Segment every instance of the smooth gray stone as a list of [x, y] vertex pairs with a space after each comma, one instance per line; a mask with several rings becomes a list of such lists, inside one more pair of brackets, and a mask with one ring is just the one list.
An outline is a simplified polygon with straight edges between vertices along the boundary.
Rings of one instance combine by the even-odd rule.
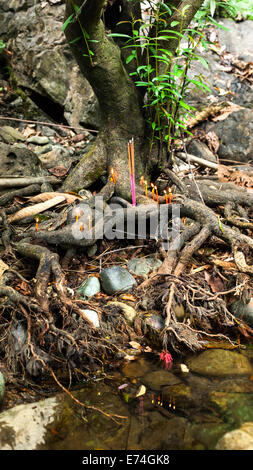
[[90, 278], [86, 279], [78, 289], [77, 291], [80, 295], [88, 297], [91, 297], [95, 295], [100, 292], [100, 282], [98, 278], [96, 277], [88, 277]]
[[159, 268], [162, 264], [162, 262], [158, 259], [154, 257], [148, 257], [146, 258], [142, 257], [144, 258], [135, 258], [129, 261], [127, 265], [127, 266], [129, 270], [137, 275], [147, 276], [149, 273]]
[[125, 292], [132, 288], [136, 283], [136, 282], [132, 275], [125, 269], [119, 266], [112, 266], [114, 267], [107, 268], [101, 271], [100, 276], [102, 284], [103, 290], [108, 294], [112, 294], [119, 291]]
[[37, 135], [33, 136], [27, 139], [27, 142], [30, 143], [41, 145], [44, 145], [49, 143], [49, 141], [48, 137], [44, 136], [40, 136]]

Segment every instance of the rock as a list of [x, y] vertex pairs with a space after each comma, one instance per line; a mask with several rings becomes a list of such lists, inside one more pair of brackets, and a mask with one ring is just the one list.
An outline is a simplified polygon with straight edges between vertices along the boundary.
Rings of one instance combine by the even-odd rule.
[[231, 424], [235, 427], [242, 425], [246, 420], [253, 421], [253, 393], [235, 392], [230, 392], [219, 390], [218, 386], [216, 390], [211, 390], [208, 394], [208, 400], [213, 409], [221, 416], [222, 416], [225, 422], [229, 422], [231, 426]]
[[249, 38], [253, 38], [253, 25], [251, 20], [247, 20], [240, 22], [236, 22], [230, 19], [223, 19], [218, 21], [224, 25], [226, 29], [219, 29], [218, 32], [220, 44], [224, 45], [226, 47], [226, 51], [233, 53], [238, 56], [239, 59], [248, 62], [253, 62], [253, 52], [250, 46]]
[[97, 100], [88, 82], [82, 75], [78, 67], [62, 30], [64, 20], [65, 6], [61, 1], [53, 4], [36, 0], [29, 0], [19, 1], [15, 0], [6, 4], [2, 12], [0, 3], [1, 38], [7, 43], [7, 49], [12, 51], [12, 69], [17, 86], [28, 91], [32, 91], [31, 98], [35, 92], [34, 100], [40, 102], [44, 96], [47, 100], [46, 113], [54, 118], [57, 116], [57, 108], [71, 126], [78, 126], [83, 125], [90, 128], [99, 128], [100, 122], [100, 113]]
[[[54, 397], [49, 398], [37, 402], [19, 405], [0, 413], [0, 450], [65, 450], [69, 449], [76, 450], [86, 450], [102, 448], [106, 450], [122, 448], [127, 440], [129, 430], [124, 421], [130, 422], [130, 414], [127, 406], [122, 400], [121, 395], [112, 393], [112, 389], [103, 382], [85, 388], [81, 390], [71, 392], [80, 403], [94, 404], [100, 409], [108, 410], [109, 414], [114, 412], [128, 419], [120, 421], [112, 431], [111, 420], [105, 420], [101, 413], [93, 413], [93, 419], [86, 425], [82, 425], [72, 398], [68, 397], [64, 394], [58, 394]], [[112, 395], [113, 397], [113, 409], [112, 406]]]
[[108, 305], [113, 305], [120, 308], [122, 310], [125, 317], [128, 322], [131, 323], [133, 322], [137, 314], [136, 310], [132, 307], [122, 302], [112, 301], [113, 302], [109, 302]]
[[253, 450], [253, 422], [246, 422], [238, 429], [236, 429], [227, 433], [222, 437], [221, 437], [216, 445], [215, 450]]
[[23, 135], [22, 133], [15, 129], [10, 126], [1, 126], [0, 129], [0, 136], [4, 141], [5, 142], [9, 144], [14, 143], [18, 141], [25, 141], [26, 139]]
[[196, 156], [205, 160], [215, 163], [217, 163], [217, 159], [213, 153], [209, 150], [208, 146], [203, 143], [203, 142], [193, 139], [190, 143], [187, 148], [188, 153]]
[[[197, 78], [202, 74], [204, 78], [204, 82], [211, 90], [212, 96], [220, 100], [218, 101], [228, 100], [245, 107], [253, 108], [253, 89], [250, 83], [246, 80], [242, 80], [240, 75], [241, 69], [236, 77], [237, 68], [234, 73], [231, 73], [233, 68], [233, 58], [238, 58], [247, 62], [252, 60], [252, 49], [250, 45], [253, 39], [253, 29], [252, 20], [237, 22], [227, 19], [223, 19], [218, 22], [225, 25], [230, 31], [226, 31], [220, 28], [216, 28], [217, 43], [221, 47], [225, 44], [226, 50], [222, 52], [222, 56], [227, 63], [228, 67], [221, 65], [220, 60], [220, 56], [214, 52], [202, 50], [198, 53], [206, 60], [209, 65], [208, 71], [199, 61], [192, 62], [189, 74], [189, 78]], [[195, 106], [206, 106], [206, 100], [210, 96], [198, 89], [194, 93], [194, 87], [190, 87], [189, 91], [187, 91], [188, 103], [189, 101]]]
[[49, 143], [49, 138], [46, 136], [41, 136], [35, 135], [28, 138], [27, 141], [29, 143], [40, 145], [44, 145]]
[[45, 153], [44, 152], [39, 155], [39, 159], [43, 166], [43, 168], [47, 168], [48, 169], [57, 167], [60, 165], [68, 168], [71, 164], [75, 157], [73, 158], [72, 159], [70, 150], [60, 145], [54, 145], [51, 150]]
[[184, 308], [182, 304], [176, 304], [174, 307], [174, 312], [177, 319], [177, 320], [182, 322], [184, 319], [186, 315], [185, 309]]
[[145, 277], [151, 272], [154, 271], [159, 268], [162, 264], [162, 262], [158, 259], [153, 256], [153, 257], [134, 258], [127, 263], [127, 266], [129, 270], [130, 271], [137, 275], [141, 275]]
[[47, 398], [36, 403], [22, 404], [5, 411], [0, 414], [0, 426], [1, 430], [0, 435], [0, 450], [34, 450], [39, 445], [45, 442], [44, 440], [47, 433], [47, 426], [54, 421], [54, 413], [57, 403], [57, 398]]
[[37, 155], [39, 156], [46, 153], [50, 152], [52, 149], [52, 145], [50, 144], [45, 144], [47, 145], [34, 146], [33, 150], [36, 154]]
[[186, 363], [189, 368], [191, 372], [206, 376], [219, 376], [221, 377], [237, 375], [251, 375], [253, 372], [252, 367], [248, 359], [238, 352], [226, 350], [218, 349], [212, 350], [207, 350], [201, 353], [186, 360]]
[[0, 371], [0, 404], [3, 399], [5, 390], [5, 382], [3, 374]]
[[98, 249], [97, 244], [95, 244], [93, 245], [89, 247], [88, 247], [86, 252], [88, 257], [93, 257], [96, 253]]
[[205, 132], [215, 132], [219, 139], [220, 145], [217, 153], [220, 159], [223, 159], [233, 161], [245, 162], [249, 163], [253, 161], [253, 110], [244, 108], [233, 112], [224, 120], [216, 122], [208, 122], [205, 126]]
[[150, 369], [150, 362], [146, 361], [144, 357], [141, 357], [136, 360], [131, 362], [128, 362], [122, 369], [122, 373], [124, 377], [133, 378], [141, 377], [145, 375]]
[[101, 271], [100, 276], [103, 289], [107, 294], [112, 294], [119, 291], [123, 292], [127, 291], [133, 287], [136, 283], [136, 282], [132, 275], [125, 269], [119, 266], [112, 266]]
[[231, 311], [233, 315], [249, 324], [251, 326], [253, 326], [253, 299], [252, 297], [249, 303], [245, 305], [245, 303], [240, 300], [235, 301], [231, 306]]
[[27, 339], [27, 331], [24, 327], [22, 322], [18, 322], [17, 325], [15, 324], [12, 325], [11, 330], [11, 334], [13, 338], [14, 348], [14, 349], [16, 353], [20, 353], [26, 343]]
[[160, 391], [162, 387], [175, 385], [181, 383], [181, 380], [174, 375], [170, 372], [162, 369], [160, 370], [153, 371], [145, 375], [142, 379], [143, 383], [151, 389], [151, 390]]
[[150, 314], [144, 317], [147, 325], [151, 327], [153, 329], [158, 331], [164, 328], [165, 324], [165, 321], [163, 317], [159, 314]]
[[91, 297], [95, 295], [100, 292], [100, 282], [98, 278], [94, 276], [95, 277], [88, 277], [77, 290], [78, 294], [79, 294], [83, 297]]
[[100, 326], [99, 316], [95, 310], [88, 309], [85, 309], [81, 310], [86, 317], [90, 320], [95, 328], [99, 328]]
[[1, 176], [37, 176], [42, 174], [41, 171], [42, 171], [39, 160], [35, 153], [30, 150], [23, 144], [18, 144], [8, 145], [0, 142], [0, 160]]

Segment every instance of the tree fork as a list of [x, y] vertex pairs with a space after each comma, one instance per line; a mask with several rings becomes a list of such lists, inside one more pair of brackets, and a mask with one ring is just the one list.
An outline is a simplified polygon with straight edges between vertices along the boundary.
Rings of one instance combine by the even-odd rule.
[[[90, 83], [98, 100], [102, 116], [102, 124], [96, 145], [104, 147], [100, 157], [105, 161], [104, 155], [106, 151], [106, 163], [108, 175], [113, 167], [117, 172], [116, 185], [115, 190], [117, 194], [126, 196], [130, 199], [130, 186], [128, 170], [128, 162], [127, 143], [133, 136], [135, 143], [135, 152], [136, 174], [138, 179], [143, 173], [142, 158], [144, 135], [144, 121], [137, 90], [127, 72], [122, 62], [120, 49], [113, 40], [106, 35], [105, 28], [101, 18], [105, 2], [100, 0], [76, 0], [75, 4], [82, 9], [75, 13], [72, 0], [66, 0], [66, 19], [74, 14], [74, 19], [66, 27], [65, 34], [82, 73]], [[89, 170], [84, 157], [63, 184], [65, 189], [72, 190], [86, 184], [86, 176]], [[73, 43], [78, 37], [82, 39]]]

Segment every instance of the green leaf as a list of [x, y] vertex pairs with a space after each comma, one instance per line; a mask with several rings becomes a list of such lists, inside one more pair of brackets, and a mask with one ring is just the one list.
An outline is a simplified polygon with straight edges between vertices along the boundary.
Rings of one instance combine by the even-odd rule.
[[82, 39], [82, 36], [78, 36], [80, 37], [77, 37], [69, 42], [69, 44], [73, 44], [77, 42], [81, 39]]
[[123, 37], [125, 38], [132, 39], [132, 37], [126, 34], [120, 33], [110, 33], [106, 35], [109, 37]]
[[70, 15], [67, 19], [62, 26], [62, 31], [66, 31], [65, 30], [69, 23], [71, 23], [74, 17], [74, 13]]
[[216, 0], [210, 0], [210, 13], [213, 18], [214, 16], [214, 15], [216, 8]]
[[207, 61], [201, 56], [196, 56], [197, 58], [206, 69], [209, 69], [209, 65]]
[[76, 13], [78, 16], [80, 9], [80, 7], [77, 7], [79, 6], [73, 3], [73, 6]]
[[134, 50], [134, 53], [133, 53], [126, 58], [126, 64], [130, 63], [132, 60], [136, 58], [136, 55]]
[[172, 27], [173, 27], [179, 24], [179, 21], [172, 21], [170, 25]]
[[218, 224], [222, 232], [224, 231], [222, 225], [221, 220], [220, 222], [220, 217], [218, 217]]

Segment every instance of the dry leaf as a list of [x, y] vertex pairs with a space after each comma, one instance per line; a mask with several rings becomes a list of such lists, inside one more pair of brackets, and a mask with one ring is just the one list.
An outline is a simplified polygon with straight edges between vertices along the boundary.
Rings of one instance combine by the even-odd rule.
[[204, 272], [205, 276], [205, 279], [208, 284], [213, 292], [221, 292], [225, 290], [224, 287], [224, 285], [222, 281], [218, 275], [213, 275], [211, 272], [211, 274], [207, 271]]
[[226, 108], [222, 109], [219, 115], [212, 118], [212, 121], [216, 122], [219, 121], [225, 120], [230, 114], [236, 111], [238, 111], [243, 108], [242, 107], [238, 105], [231, 103]]
[[142, 349], [141, 345], [137, 342], [133, 341], [130, 341], [129, 343], [133, 349], [141, 350]]
[[215, 153], [217, 153], [217, 152], [219, 148], [219, 139], [215, 132], [213, 132], [211, 131], [206, 134], [206, 138], [209, 149]]
[[42, 193], [35, 196], [29, 197], [28, 200], [30, 202], [44, 202], [53, 198], [57, 196], [61, 196], [65, 198], [66, 202], [70, 204], [74, 202], [76, 199], [81, 200], [82, 200], [82, 197], [77, 195], [72, 195], [67, 193], [53, 192], [44, 192], [46, 193]]
[[253, 188], [253, 176], [250, 176], [250, 174], [245, 172], [241, 170], [236, 170], [224, 165], [218, 164], [218, 179], [222, 182], [232, 182], [237, 185], [240, 186], [249, 188]]
[[137, 356], [131, 356], [127, 354], [127, 355], [124, 356], [124, 360], [125, 359], [130, 361], [138, 359], [137, 358]]
[[44, 211], [64, 201], [65, 201], [65, 197], [61, 196], [58, 196], [45, 202], [41, 203], [22, 209], [14, 214], [9, 216], [8, 219], [9, 222], [13, 222], [19, 220], [35, 215]]
[[138, 397], [143, 396], [146, 392], [146, 387], [143, 385], [141, 385], [138, 389], [136, 393], [136, 397]]
[[19, 282], [16, 286], [15, 289], [23, 295], [30, 295], [31, 293], [31, 291], [29, 287], [25, 281], [23, 281]]
[[197, 273], [203, 271], [205, 269], [211, 268], [210, 267], [210, 265], [205, 265], [197, 268], [195, 268], [192, 266], [190, 273], [191, 274]]
[[133, 295], [129, 294], [123, 294], [119, 297], [123, 300], [131, 301], [135, 302], [136, 300], [136, 299]]
[[188, 119], [186, 123], [188, 129], [196, 126], [198, 124], [206, 120], [211, 116], [215, 115], [223, 110], [227, 104], [226, 103], [222, 104], [213, 104], [209, 106], [208, 106], [201, 111], [197, 112], [195, 116], [192, 118]]
[[228, 270], [232, 270], [237, 269], [235, 263], [231, 261], [232, 262], [226, 261], [224, 261], [217, 258], [218, 259], [212, 259], [213, 264], [214, 264]]
[[68, 168], [64, 167], [65, 166], [60, 166], [48, 169], [48, 171], [54, 175], [54, 176], [59, 177], [65, 176], [67, 174], [71, 167], [72, 163], [71, 163]]
[[9, 269], [9, 266], [6, 264], [0, 259], [0, 280], [2, 276], [5, 271]]

